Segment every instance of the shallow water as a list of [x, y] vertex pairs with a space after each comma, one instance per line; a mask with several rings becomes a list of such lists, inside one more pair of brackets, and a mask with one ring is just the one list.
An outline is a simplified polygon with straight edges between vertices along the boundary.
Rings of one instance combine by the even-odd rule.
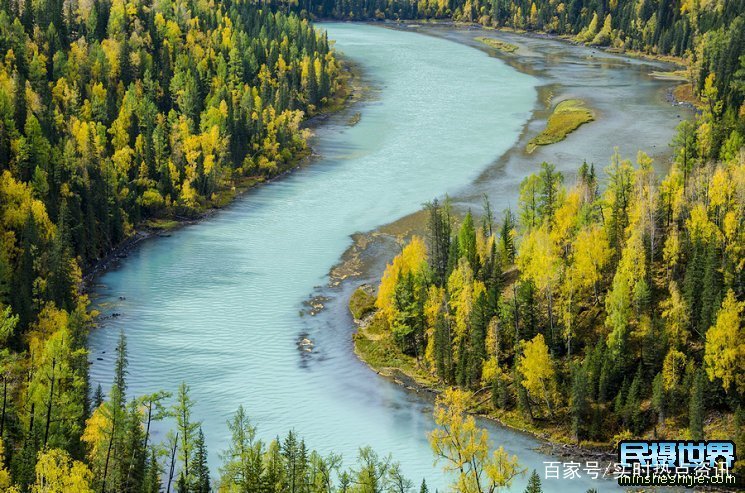
[[[520, 47], [515, 54], [501, 55], [510, 65], [534, 76], [538, 82], [542, 100], [536, 101], [535, 116], [522, 134], [518, 145], [482, 173], [475, 183], [456, 193], [456, 201], [478, 210], [482, 194], [487, 193], [496, 211], [516, 204], [516, 189], [527, 174], [538, 171], [541, 161], [550, 162], [566, 176], [565, 184], [572, 186], [574, 174], [584, 160], [593, 165], [601, 182], [605, 179], [604, 171], [616, 147], [622, 158], [635, 162], [638, 150], [654, 158], [657, 171], [663, 175], [669, 168], [670, 144], [679, 122], [692, 116], [690, 108], [671, 104], [667, 94], [676, 84], [654, 78], [651, 72], [671, 70], [675, 67], [668, 64], [642, 59], [632, 59], [593, 48], [577, 46], [540, 36], [529, 36], [463, 27], [440, 26], [434, 25], [418, 30], [427, 34], [464, 43], [495, 55], [494, 51], [473, 38], [480, 36], [493, 37]], [[582, 99], [595, 113], [595, 121], [582, 126], [561, 142], [547, 146], [539, 146], [530, 156], [524, 152], [527, 142], [542, 130], [552, 107], [564, 99]]]
[[[360, 122], [352, 128], [346, 124], [349, 114], [338, 115], [318, 130], [313, 145], [320, 159], [285, 178], [254, 190], [211, 219], [175, 232], [172, 236], [144, 242], [120, 267], [102, 275], [94, 293], [103, 316], [115, 311], [123, 315], [105, 320], [90, 336], [91, 380], [107, 387], [112, 378], [114, 351], [120, 328], [129, 337], [129, 394], [175, 389], [186, 380], [197, 403], [193, 416], [202, 420], [214, 478], [229, 435], [224, 422], [242, 403], [265, 440], [295, 428], [312, 449], [341, 452], [349, 466], [360, 446], [370, 445], [382, 454], [392, 453], [416, 485], [425, 476], [432, 491], [448, 482], [434, 462], [425, 435], [432, 427], [430, 402], [378, 377], [354, 357], [351, 345], [352, 323], [342, 301], [352, 285], [326, 289], [329, 269], [351, 243], [350, 233], [369, 230], [413, 212], [434, 196], [461, 190], [479, 179], [517, 141], [536, 104], [538, 79], [519, 72], [479, 50], [439, 38], [357, 24], [325, 24], [331, 39], [337, 40], [337, 48], [361, 66], [368, 82], [376, 89], [374, 99], [349, 110], [362, 113]], [[489, 424], [493, 439], [518, 456], [525, 467], [543, 470], [542, 461], [553, 459], [534, 451], [536, 440]], [[337, 296], [327, 309], [312, 317], [304, 308], [310, 292]], [[572, 490], [613, 488], [613, 483], [574, 480]], [[316, 344], [310, 353], [299, 350], [298, 340], [307, 336]], [[545, 491], [563, 491], [568, 483], [545, 482]], [[520, 479], [512, 489], [521, 492], [527, 479]]]

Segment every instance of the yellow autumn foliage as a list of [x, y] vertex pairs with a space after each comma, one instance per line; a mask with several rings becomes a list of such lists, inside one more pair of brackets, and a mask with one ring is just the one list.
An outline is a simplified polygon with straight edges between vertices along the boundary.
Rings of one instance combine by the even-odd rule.
[[72, 460], [67, 452], [59, 449], [40, 451], [35, 470], [36, 474], [36, 481], [31, 490], [32, 493], [95, 493], [90, 484], [94, 476], [86, 465], [81, 462]]
[[523, 343], [523, 350], [518, 362], [518, 370], [523, 377], [522, 384], [527, 391], [529, 395], [546, 403], [549, 412], [552, 412], [553, 404], [556, 399], [556, 393], [555, 370], [549, 351], [542, 334], [538, 334], [530, 341]]
[[710, 380], [721, 379], [723, 388], [728, 392], [732, 390], [741, 393], [745, 392], [745, 329], [743, 325], [742, 313], [745, 308], [745, 303], [737, 301], [733, 291], [729, 290], [723, 302], [715, 324], [707, 331], [704, 361], [706, 366], [706, 370]]
[[451, 491], [462, 493], [480, 493], [510, 486], [514, 478], [523, 472], [516, 457], [506, 453], [502, 447], [489, 453], [489, 436], [487, 430], [478, 427], [473, 416], [467, 413], [469, 403], [472, 398], [472, 393], [457, 389], [447, 389], [438, 397], [434, 412], [434, 417], [437, 427], [429, 435], [430, 445], [437, 458], [445, 462], [443, 470], [456, 474], [456, 479], [451, 485]]
[[415, 274], [422, 272], [426, 267], [426, 247], [421, 237], [414, 236], [411, 240], [386, 268], [382, 277], [376, 301], [376, 305], [389, 323], [392, 321], [395, 314], [394, 301], [394, 295], [397, 282], [402, 275], [406, 275], [410, 273]]

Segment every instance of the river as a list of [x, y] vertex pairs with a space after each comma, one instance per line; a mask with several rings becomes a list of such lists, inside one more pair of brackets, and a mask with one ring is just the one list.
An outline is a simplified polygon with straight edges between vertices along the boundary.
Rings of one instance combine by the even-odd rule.
[[[540, 73], [528, 75], [480, 50], [447, 39], [362, 24], [324, 24], [337, 48], [360, 66], [373, 97], [336, 116], [317, 129], [312, 145], [319, 157], [288, 176], [247, 193], [229, 207], [205, 221], [179, 229], [170, 236], [145, 241], [118, 266], [98, 278], [92, 293], [101, 314], [121, 313], [118, 317], [105, 319], [89, 337], [92, 383], [108, 388], [112, 375], [115, 347], [121, 329], [127, 334], [130, 365], [128, 379], [130, 396], [160, 390], [174, 391], [183, 380], [188, 383], [206, 436], [213, 478], [218, 476], [219, 455], [230, 438], [225, 422], [241, 403], [266, 441], [295, 428], [312, 449], [341, 452], [350, 466], [360, 446], [369, 445], [382, 454], [392, 453], [416, 485], [425, 477], [432, 491], [450, 482], [434, 463], [425, 435], [432, 427], [431, 402], [378, 377], [353, 356], [351, 339], [352, 323], [342, 301], [352, 286], [327, 287], [329, 270], [351, 244], [350, 233], [368, 231], [419, 210], [422, 203], [446, 192], [475, 191], [510, 169], [509, 150], [526, 135], [525, 126], [540, 106], [537, 88], [545, 84]], [[543, 460], [555, 460], [534, 450], [538, 443], [532, 438], [487, 423], [494, 441], [518, 456], [525, 467], [543, 470]], [[573, 490], [612, 489], [613, 483], [583, 479], [572, 482]], [[307, 308], [309, 295], [330, 296], [327, 308], [314, 316]], [[498, 206], [515, 199], [516, 189], [501, 191]], [[308, 336], [315, 344], [312, 352], [303, 351], [297, 343]], [[562, 491], [561, 483], [546, 481], [544, 491]], [[360, 112], [360, 122], [350, 127], [348, 121], [353, 112]], [[516, 480], [513, 490], [521, 491], [528, 478]], [[163, 438], [159, 428], [154, 439]]]

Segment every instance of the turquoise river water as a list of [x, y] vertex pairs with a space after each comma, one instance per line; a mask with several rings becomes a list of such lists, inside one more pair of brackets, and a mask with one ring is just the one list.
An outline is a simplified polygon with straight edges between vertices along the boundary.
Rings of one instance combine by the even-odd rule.
[[[315, 316], [301, 314], [310, 293], [327, 284], [329, 270], [351, 244], [350, 233], [370, 230], [417, 210], [425, 200], [471, 185], [483, 171], [517, 141], [536, 104], [538, 81], [477, 49], [441, 38], [359, 24], [328, 24], [323, 26], [343, 53], [360, 65], [375, 96], [352, 109], [361, 113], [360, 123], [349, 127], [345, 117], [334, 118], [316, 130], [313, 145], [320, 158], [286, 177], [252, 191], [206, 221], [180, 229], [168, 237], [145, 241], [120, 265], [100, 277], [94, 290], [96, 304], [104, 315], [117, 311], [122, 316], [106, 319], [90, 336], [92, 382], [107, 387], [112, 377], [114, 350], [120, 329], [127, 334], [129, 351], [129, 392], [133, 395], [162, 389], [173, 391], [186, 380], [197, 403], [193, 417], [202, 420], [214, 478], [218, 475], [219, 455], [230, 438], [225, 422], [242, 403], [262, 437], [268, 440], [294, 427], [312, 449], [341, 452], [350, 466], [360, 446], [369, 445], [382, 454], [392, 453], [416, 485], [426, 476], [431, 492], [449, 482], [434, 461], [425, 436], [432, 426], [430, 401], [382, 379], [357, 360], [351, 350], [352, 323], [342, 303]], [[494, 442], [517, 454], [524, 466], [543, 471], [543, 461], [555, 459], [534, 450], [539, 444], [532, 438], [487, 423]], [[572, 491], [613, 489], [613, 483], [581, 479], [570, 482]], [[310, 355], [298, 348], [298, 339], [311, 333], [315, 348]], [[546, 481], [544, 491], [563, 491], [569, 483]], [[523, 491], [526, 477], [515, 482], [513, 491]], [[164, 431], [156, 430], [156, 441]]]

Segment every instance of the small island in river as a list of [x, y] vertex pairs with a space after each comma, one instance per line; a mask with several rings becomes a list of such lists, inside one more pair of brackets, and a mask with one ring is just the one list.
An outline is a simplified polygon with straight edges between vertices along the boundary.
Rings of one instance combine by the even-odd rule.
[[493, 38], [481, 36], [474, 39], [480, 42], [503, 53], [513, 53], [518, 50], [518, 46]]
[[593, 111], [586, 107], [584, 101], [577, 99], [570, 99], [559, 102], [554, 108], [552, 113], [547, 120], [546, 128], [538, 135], [530, 140], [526, 148], [527, 153], [531, 153], [535, 150], [537, 146], [548, 145], [564, 140], [569, 134], [584, 124], [593, 121], [595, 118]]
[[[99, 0], [2, 3], [0, 17], [0, 489], [3, 493], [250, 493], [560, 492], [617, 490], [614, 480], [549, 478], [545, 466], [563, 455], [545, 441], [586, 460], [606, 458], [621, 441], [724, 441], [742, 454], [745, 447], [745, 3], [741, 1], [451, 0], [447, 2], [335, 0], [296, 2]], [[741, 480], [745, 462], [733, 456], [730, 470]], [[358, 83], [371, 97], [354, 101]], [[359, 325], [354, 336], [347, 307]]]

